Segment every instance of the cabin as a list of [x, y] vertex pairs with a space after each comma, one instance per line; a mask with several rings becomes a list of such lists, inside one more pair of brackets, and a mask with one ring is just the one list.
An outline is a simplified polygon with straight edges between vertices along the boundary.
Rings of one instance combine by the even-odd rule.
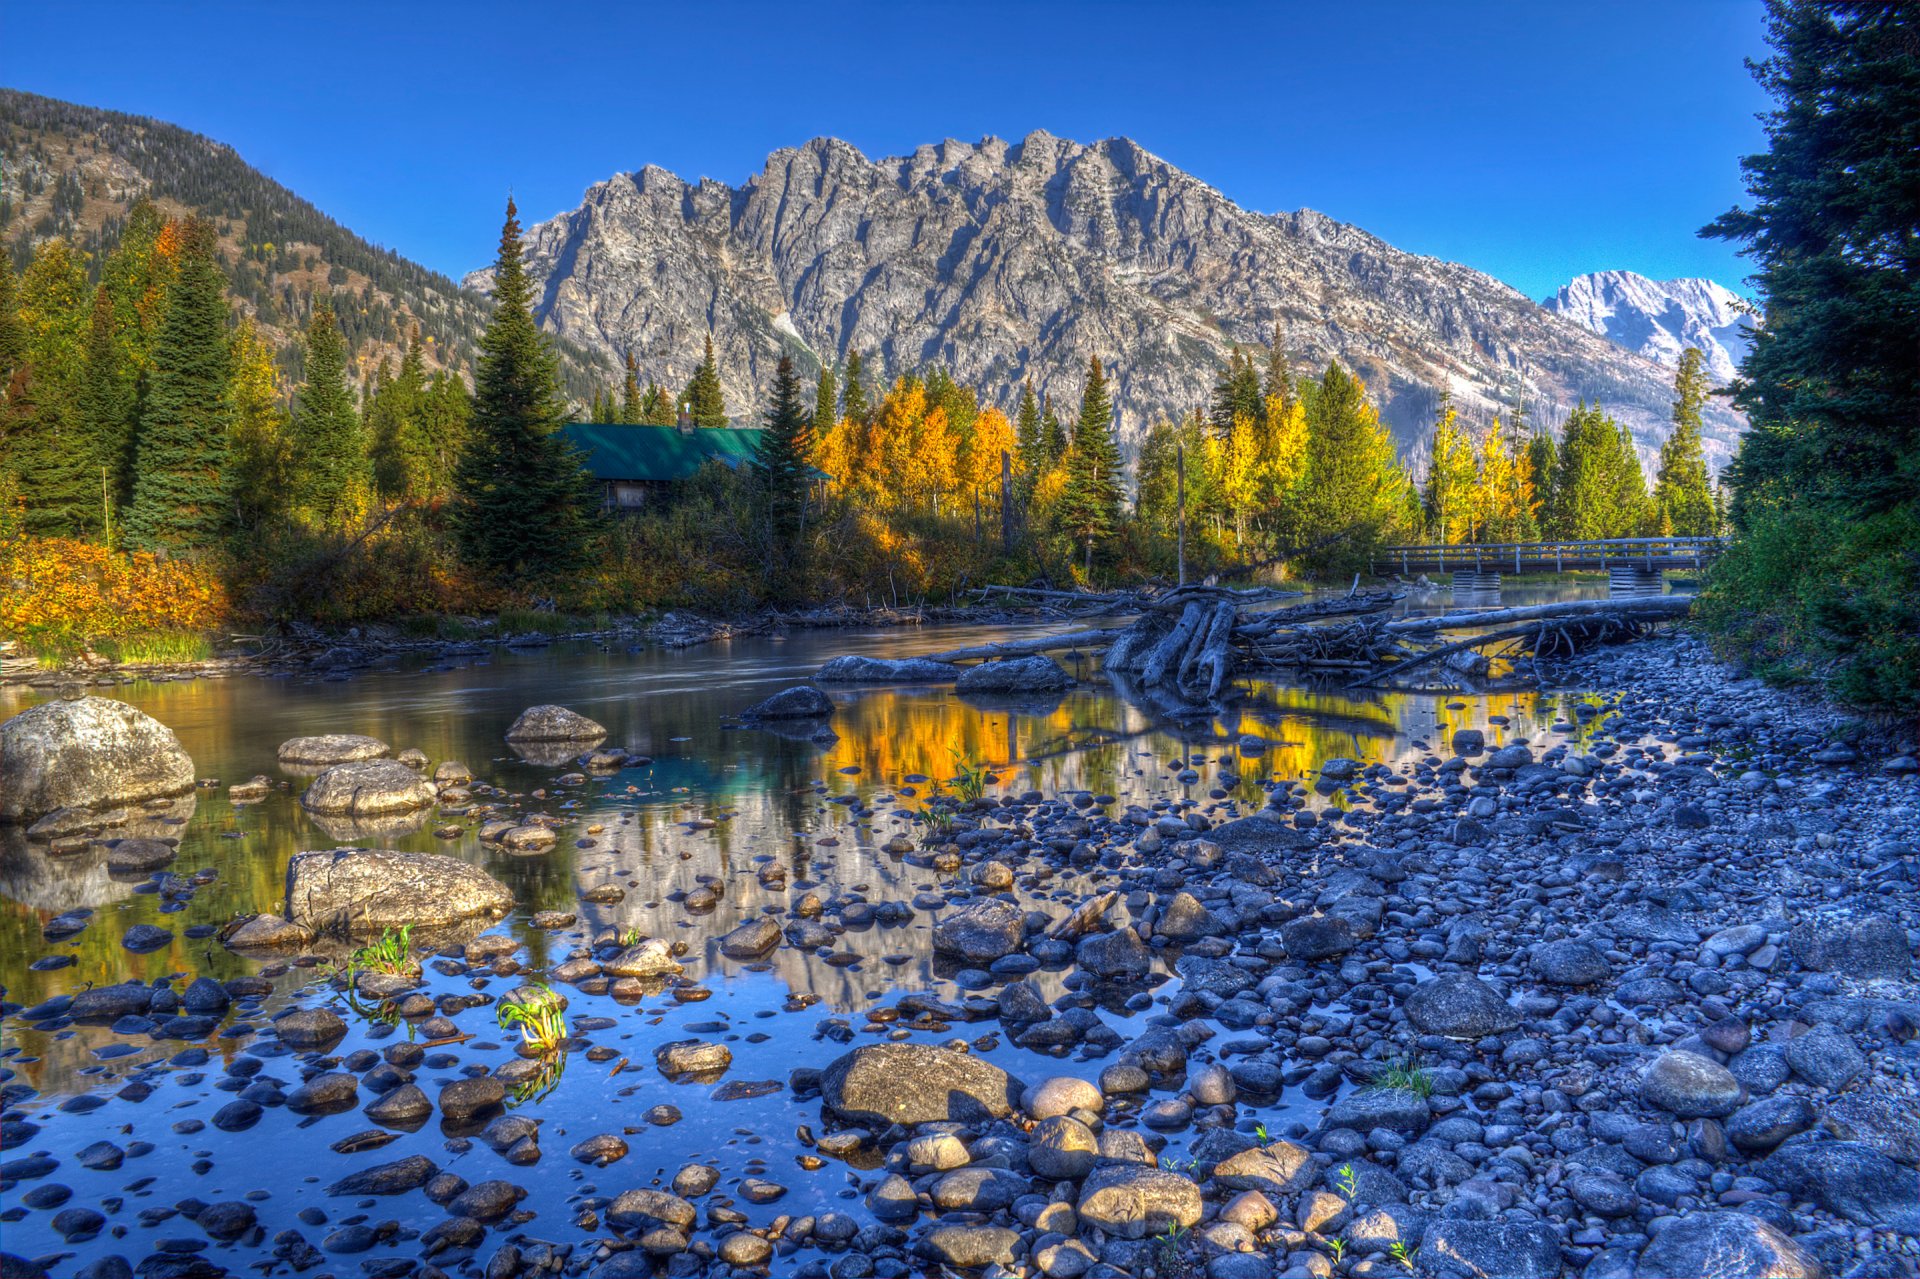
[[571, 423], [561, 429], [564, 435], [585, 454], [586, 466], [602, 490], [604, 507], [615, 512], [638, 510], [673, 486], [691, 478], [708, 462], [718, 462], [732, 469], [753, 464], [763, 430], [755, 428], [700, 428], [685, 422], [675, 426], [604, 423]]

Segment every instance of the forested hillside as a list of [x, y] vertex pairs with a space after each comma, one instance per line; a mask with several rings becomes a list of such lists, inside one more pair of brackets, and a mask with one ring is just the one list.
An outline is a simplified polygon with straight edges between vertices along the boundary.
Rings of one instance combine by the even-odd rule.
[[[254, 318], [259, 332], [292, 378], [301, 373], [297, 335], [310, 319], [316, 293], [330, 294], [356, 377], [365, 379], [385, 361], [399, 365], [411, 329], [419, 325], [426, 367], [467, 374], [490, 305], [485, 298], [345, 229], [308, 202], [253, 168], [231, 147], [164, 122], [0, 88], [0, 236], [17, 270], [24, 270], [38, 242], [60, 236], [87, 255], [90, 276], [97, 278], [106, 253], [118, 243], [129, 209], [144, 195], [169, 216], [199, 215], [213, 224], [230, 294], [238, 309]], [[564, 341], [559, 343], [567, 389], [583, 398], [610, 375], [597, 358]]]

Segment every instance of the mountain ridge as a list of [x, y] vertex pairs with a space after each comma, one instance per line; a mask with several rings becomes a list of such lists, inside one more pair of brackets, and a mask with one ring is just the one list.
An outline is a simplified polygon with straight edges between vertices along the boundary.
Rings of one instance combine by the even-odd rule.
[[[631, 351], [642, 375], [678, 388], [713, 330], [730, 412], [751, 417], [781, 353], [840, 362], [855, 348], [893, 374], [940, 363], [1005, 409], [1029, 374], [1069, 412], [1092, 354], [1113, 364], [1123, 438], [1134, 445], [1152, 418], [1203, 404], [1231, 346], [1265, 347], [1277, 323], [1298, 373], [1315, 372], [1336, 357], [1364, 377], [1408, 454], [1419, 454], [1440, 388], [1482, 420], [1523, 392], [1534, 415], [1556, 420], [1580, 398], [1598, 400], [1630, 427], [1649, 456], [1667, 432], [1671, 375], [1478, 270], [1397, 249], [1369, 232], [1312, 210], [1256, 213], [1124, 137], [1085, 145], [1037, 130], [1021, 140], [944, 141], [873, 161], [847, 142], [826, 137], [771, 152], [760, 171], [736, 187], [707, 176], [691, 182], [653, 164], [591, 184], [578, 205], [528, 229], [528, 260], [546, 329], [617, 359]], [[1706, 430], [1709, 455], [1725, 459], [1742, 424], [1716, 404]], [[485, 269], [464, 279], [484, 290]]]
[[1751, 305], [1725, 286], [1708, 278], [1688, 277], [1658, 281], [1629, 270], [1607, 270], [1579, 275], [1541, 303], [1546, 310], [1566, 317], [1624, 348], [1673, 368], [1687, 347], [1700, 347], [1705, 353], [1707, 371], [1716, 384], [1723, 385], [1734, 379], [1739, 362], [1751, 345], [1754, 321]]

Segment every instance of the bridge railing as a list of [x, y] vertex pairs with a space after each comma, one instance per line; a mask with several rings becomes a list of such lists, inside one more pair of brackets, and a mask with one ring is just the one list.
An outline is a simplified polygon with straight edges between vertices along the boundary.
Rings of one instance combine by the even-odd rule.
[[1473, 570], [1495, 573], [1522, 573], [1528, 571], [1565, 571], [1569, 568], [1645, 567], [1649, 569], [1707, 565], [1723, 551], [1729, 539], [1721, 537], [1650, 537], [1588, 540], [1566, 540], [1533, 542], [1405, 545], [1379, 548], [1373, 559], [1374, 572], [1393, 571], [1403, 572]]

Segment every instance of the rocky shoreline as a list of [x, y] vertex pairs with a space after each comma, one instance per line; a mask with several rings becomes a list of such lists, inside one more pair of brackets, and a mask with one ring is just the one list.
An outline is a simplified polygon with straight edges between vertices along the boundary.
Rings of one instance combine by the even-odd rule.
[[[1189, 794], [1130, 806], [1087, 792], [987, 795], [960, 805], [948, 826], [883, 850], [939, 883], [904, 901], [810, 881], [767, 858], [758, 877], [774, 908], [721, 937], [707, 972], [685, 940], [594, 934], [567, 911], [533, 919], [552, 934], [545, 963], [493, 931], [450, 946], [429, 964], [439, 987], [362, 981], [356, 996], [389, 1009], [409, 1039], [334, 1055], [347, 1031], [337, 983], [268, 1021], [263, 978], [103, 990], [3, 1014], [41, 1034], [87, 1019], [141, 1039], [221, 1037], [222, 1131], [245, 1131], [275, 1107], [343, 1118], [315, 1132], [315, 1168], [340, 1206], [268, 1233], [251, 1201], [181, 1199], [172, 1233], [144, 1257], [114, 1251], [124, 1199], [84, 1203], [59, 1179], [63, 1164], [117, 1168], [131, 1148], [61, 1139], [72, 1116], [47, 1110], [6, 1062], [0, 1222], [46, 1213], [73, 1253], [5, 1260], [0, 1275], [212, 1276], [264, 1264], [295, 1271], [377, 1273], [420, 1276], [1019, 1275], [1235, 1279], [1407, 1275], [1607, 1279], [1913, 1275], [1920, 1266], [1920, 992], [1913, 969], [1920, 924], [1920, 777], [1904, 746], [1863, 745], [1829, 709], [1731, 675], [1681, 633], [1579, 658], [1559, 672], [1566, 688], [1604, 690], [1534, 741], [1493, 744], [1466, 730], [1398, 769], [1335, 758], [1252, 811], [1229, 800], [1228, 778], [1259, 763], [1234, 754], [1176, 761]], [[622, 1170], [634, 1128], [595, 1133], [543, 1158], [538, 1104], [509, 1108], [543, 1064], [474, 1054], [499, 1001], [539, 979], [570, 991], [574, 1017], [565, 1057], [620, 1074], [639, 1012], [706, 999], [711, 981], [788, 948], [838, 955], [848, 933], [926, 917], [957, 997], [894, 992], [854, 1016], [826, 1018], [785, 1080], [732, 1079], [725, 1036], [646, 1044], [661, 1076], [715, 1085], [713, 1100], [781, 1095], [797, 1126], [722, 1186], [717, 1152], [699, 1150], [660, 1183]], [[496, 831], [541, 826], [536, 800], [459, 780], [438, 796]], [[840, 1209], [780, 1214], [779, 1165], [843, 1182]], [[539, 1180], [593, 1170], [567, 1221], [521, 1210]], [[445, 1156], [361, 1157], [437, 1115]], [[1016, 1075], [984, 1058], [1003, 1042], [1058, 1062], [1056, 1074]], [[138, 1078], [88, 1105], [138, 1106], [154, 1088]], [[217, 1065], [188, 1045], [173, 1069]], [[268, 963], [266, 975], [319, 962], [304, 955]], [[677, 1122], [675, 1106], [652, 1107], [646, 1125]]]

